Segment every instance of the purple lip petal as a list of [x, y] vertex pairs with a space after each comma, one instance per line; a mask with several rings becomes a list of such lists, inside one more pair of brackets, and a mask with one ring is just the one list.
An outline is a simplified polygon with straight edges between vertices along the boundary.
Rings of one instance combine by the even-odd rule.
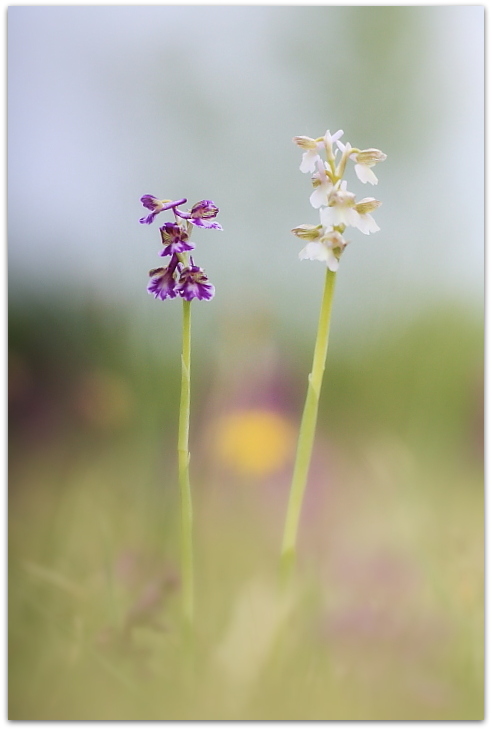
[[193, 250], [195, 247], [194, 243], [183, 241], [169, 243], [160, 253], [162, 257]]
[[140, 219], [139, 222], [142, 224], [151, 224], [157, 214], [154, 210], [147, 216]]
[[199, 299], [204, 300], [211, 300], [215, 295], [215, 287], [211, 284], [203, 284], [205, 285], [201, 285], [201, 292], [198, 296]]
[[198, 227], [201, 227], [209, 229], [223, 230], [222, 226], [217, 222], [209, 219], [203, 218], [192, 218], [191, 223]]
[[210, 284], [200, 284], [195, 282], [184, 285], [179, 288], [179, 293], [182, 298], [190, 301], [195, 298], [201, 300], [211, 300], [215, 294], [215, 287]]
[[162, 276], [153, 278], [146, 289], [149, 293], [154, 295], [154, 298], [163, 300], [170, 298], [174, 298], [177, 296], [176, 283], [173, 277], [166, 274]]
[[192, 265], [183, 270], [179, 282], [178, 291], [181, 297], [189, 301], [195, 298], [202, 300], [208, 300], [212, 299], [215, 293], [215, 287], [208, 282], [208, 278], [203, 270], [192, 262]]
[[147, 288], [148, 292], [154, 295], [154, 298], [163, 300], [176, 297], [178, 293], [175, 276], [175, 271], [179, 264], [179, 260], [177, 256], [173, 254], [169, 264], [165, 269], [161, 267], [153, 270], [149, 273], [151, 280]]

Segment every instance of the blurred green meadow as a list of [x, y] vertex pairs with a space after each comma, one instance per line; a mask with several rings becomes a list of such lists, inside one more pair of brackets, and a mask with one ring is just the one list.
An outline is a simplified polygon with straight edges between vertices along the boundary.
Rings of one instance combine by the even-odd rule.
[[[484, 717], [483, 516], [483, 110], [484, 10], [482, 6], [12, 6], [8, 8], [9, 190], [9, 719], [25, 721], [318, 720], [479, 720]], [[323, 265], [298, 259], [300, 243], [290, 232], [294, 226], [318, 222], [293, 136], [319, 136], [341, 128], [352, 145], [387, 153], [376, 190], [349, 179], [357, 195], [373, 195], [384, 203], [375, 215], [381, 230], [368, 237], [353, 229], [337, 278], [328, 356], [313, 457], [300, 528], [299, 553], [293, 585], [285, 594], [277, 590], [278, 559], [299, 423], [307, 386], [322, 290]], [[180, 302], [158, 302], [147, 295], [148, 271], [162, 262], [157, 226], [139, 226], [144, 195], [216, 202], [223, 232], [195, 231], [198, 260], [217, 289], [214, 300], [192, 304], [191, 480], [194, 506], [196, 621], [191, 648], [181, 630], [177, 433], [180, 379]]]
[[[193, 372], [193, 412], [191, 428], [192, 486], [195, 503], [196, 646], [191, 665], [181, 638], [179, 572], [179, 509], [175, 451], [179, 386], [179, 335], [168, 339], [163, 328], [155, 337], [166, 356], [132, 343], [129, 315], [99, 306], [84, 311], [47, 305], [12, 313], [10, 324], [10, 494], [9, 585], [10, 719], [23, 720], [477, 720], [483, 717], [483, 616], [482, 331], [480, 319], [449, 306], [408, 323], [402, 329], [376, 332], [371, 346], [346, 348], [332, 342], [301, 532], [296, 584], [288, 606], [280, 605], [275, 593], [277, 562], [293, 457], [292, 451], [311, 351], [273, 333], [274, 324], [263, 311], [244, 319], [239, 337], [223, 338], [206, 365], [196, 362]], [[232, 323], [223, 321], [223, 335]]]

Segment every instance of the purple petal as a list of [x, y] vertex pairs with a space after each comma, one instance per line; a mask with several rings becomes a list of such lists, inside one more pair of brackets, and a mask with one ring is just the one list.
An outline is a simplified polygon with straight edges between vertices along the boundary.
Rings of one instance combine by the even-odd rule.
[[169, 264], [167, 268], [167, 270], [170, 274], [174, 274], [174, 270], [175, 271], [177, 267], [179, 272], [180, 268], [180, 262], [178, 256], [175, 254], [173, 254]]
[[154, 295], [154, 298], [164, 300], [170, 298], [175, 298], [177, 295], [176, 283], [174, 277], [173, 272], [163, 268], [164, 273], [159, 276], [154, 276], [151, 280], [147, 288], [148, 292]]
[[181, 240], [169, 244], [160, 252], [160, 256], [167, 256], [192, 250], [196, 247], [192, 242]]
[[202, 200], [195, 204], [192, 208], [190, 212], [192, 218], [212, 218], [216, 216], [219, 211], [218, 207], [210, 200]]
[[158, 214], [154, 211], [153, 211], [146, 217], [141, 218], [139, 221], [142, 224], [151, 224], [156, 216]]
[[215, 295], [215, 287], [211, 284], [204, 284], [200, 286], [201, 295], [198, 296], [199, 299], [204, 300], [211, 300]]
[[168, 241], [179, 239], [183, 237], [187, 237], [187, 233], [181, 226], [176, 223], [168, 221], [164, 225], [159, 228], [162, 238], [163, 242], [167, 243]]
[[211, 300], [215, 294], [215, 288], [213, 285], [209, 284], [194, 282], [187, 282], [180, 287], [178, 291], [181, 297], [189, 301], [195, 298], [202, 300]]
[[181, 297], [189, 301], [195, 298], [202, 300], [209, 300], [215, 295], [215, 288], [210, 284], [204, 271], [192, 262], [192, 265], [185, 268], [182, 272], [179, 284], [178, 291]]
[[145, 207], [152, 211], [156, 208], [160, 201], [154, 196], [150, 195], [146, 195], [142, 196], [140, 200], [144, 207]]
[[168, 210], [176, 208], [176, 206], [186, 203], [187, 199], [183, 198], [165, 203], [151, 195], [144, 195], [140, 200], [144, 206], [153, 212], [145, 218], [140, 219], [140, 222], [150, 224], [158, 213]]
[[211, 229], [223, 230], [222, 226], [218, 222], [205, 218], [192, 218], [190, 222], [196, 226]]

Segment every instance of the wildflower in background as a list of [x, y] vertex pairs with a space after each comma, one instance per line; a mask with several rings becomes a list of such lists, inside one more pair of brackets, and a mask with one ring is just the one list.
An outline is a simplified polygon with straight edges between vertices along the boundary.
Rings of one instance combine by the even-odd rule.
[[249, 477], [262, 477], [270, 475], [281, 469], [288, 461], [295, 442], [295, 430], [289, 419], [281, 413], [266, 408], [241, 408], [228, 412], [219, 419], [213, 432], [213, 447], [219, 460], [226, 466]]
[[[347, 183], [343, 178], [349, 158], [354, 161], [357, 177], [363, 182], [377, 183], [377, 179], [371, 169], [377, 163], [385, 160], [387, 155], [374, 148], [361, 150], [339, 140], [344, 131], [339, 130], [332, 136], [328, 130], [322, 138], [294, 137], [293, 142], [305, 150], [300, 169], [304, 172], [314, 172], [312, 179], [314, 190], [310, 197], [310, 201], [314, 208], [319, 209], [320, 223], [316, 225], [304, 224], [291, 229], [293, 234], [307, 242], [298, 258], [319, 261], [326, 265], [325, 284], [311, 373], [308, 379], [308, 390], [300, 430], [282, 543], [281, 556], [281, 572], [284, 580], [289, 579], [295, 560], [297, 534], [304, 494], [306, 486], [315, 434], [318, 406], [327, 352], [336, 272], [339, 267], [340, 258], [348, 243], [343, 236], [345, 229], [349, 226], [356, 228], [366, 235], [380, 230], [371, 213], [382, 204], [374, 198], [365, 198], [357, 203], [355, 194], [347, 190]], [[326, 161], [320, 156], [324, 149]], [[335, 142], [338, 149], [333, 148]]]
[[143, 206], [152, 212], [140, 219], [140, 223], [151, 224], [157, 215], [164, 211], [172, 212], [175, 220], [164, 223], [159, 229], [162, 246], [160, 257], [171, 256], [167, 266], [152, 269], [149, 273], [151, 279], [147, 291], [159, 300], [174, 299], [179, 295], [183, 302], [183, 326], [181, 367], [181, 390], [178, 435], [178, 465], [181, 506], [181, 569], [183, 625], [185, 637], [188, 641], [193, 624], [194, 600], [192, 520], [192, 502], [189, 475], [189, 444], [191, 337], [191, 303], [192, 299], [211, 300], [215, 293], [215, 288], [209, 281], [203, 269], [196, 265], [192, 257], [188, 262], [188, 253], [196, 248], [189, 238], [193, 226], [222, 230], [222, 226], [214, 219], [219, 211], [211, 200], [198, 201], [189, 211], [183, 211], [178, 207], [187, 202], [186, 198], [175, 200], [159, 199], [151, 195], [145, 195], [140, 199]]

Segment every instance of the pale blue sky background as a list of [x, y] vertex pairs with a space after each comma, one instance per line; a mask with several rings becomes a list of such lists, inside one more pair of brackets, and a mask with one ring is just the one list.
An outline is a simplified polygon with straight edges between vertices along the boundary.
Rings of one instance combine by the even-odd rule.
[[345, 330], [370, 326], [443, 300], [468, 303], [479, 310], [483, 293], [483, 6], [392, 7], [199, 6], [9, 7], [9, 271], [11, 300], [66, 294], [81, 301], [94, 295], [132, 305], [136, 319], [160, 316], [164, 305], [178, 317], [176, 303], [156, 303], [146, 294], [147, 270], [160, 264], [157, 226], [139, 226], [141, 194], [215, 200], [225, 232], [196, 233], [198, 263], [205, 267], [218, 292], [203, 320], [227, 309], [267, 308], [287, 327], [317, 317], [323, 277], [322, 264], [298, 261], [299, 243], [289, 231], [294, 225], [318, 222], [309, 202], [310, 178], [299, 172], [300, 152], [290, 141], [294, 135], [317, 136], [342, 127], [347, 140], [360, 147], [379, 147], [389, 159], [378, 167], [379, 187], [373, 188], [349, 177], [349, 186], [360, 198], [373, 194], [384, 202], [375, 215], [382, 231], [367, 237], [354, 229], [338, 275], [336, 305]]

